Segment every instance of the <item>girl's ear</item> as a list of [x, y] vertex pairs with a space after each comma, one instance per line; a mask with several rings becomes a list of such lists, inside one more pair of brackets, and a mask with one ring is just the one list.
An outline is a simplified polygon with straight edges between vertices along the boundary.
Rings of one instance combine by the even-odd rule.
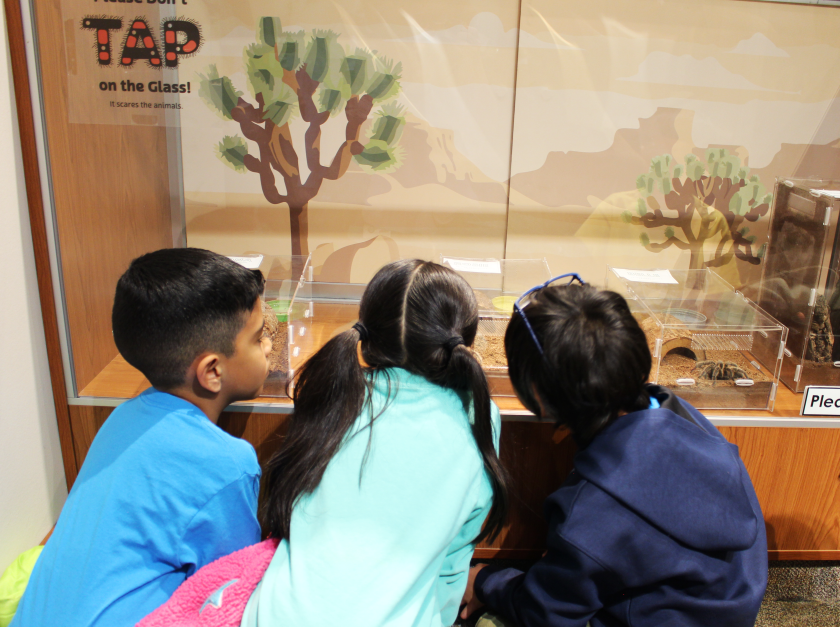
[[205, 353], [197, 357], [194, 363], [195, 371], [195, 382], [202, 388], [213, 394], [217, 394], [221, 391], [222, 383], [222, 367], [221, 360], [218, 354], [214, 353]]

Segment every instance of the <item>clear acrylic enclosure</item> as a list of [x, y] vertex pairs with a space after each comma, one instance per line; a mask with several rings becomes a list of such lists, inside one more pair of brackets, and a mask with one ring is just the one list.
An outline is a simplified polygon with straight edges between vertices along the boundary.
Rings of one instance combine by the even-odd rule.
[[773, 410], [781, 361], [788, 330], [711, 270], [630, 270], [608, 267], [605, 287], [624, 295], [646, 336], [653, 360], [650, 381], [667, 387], [699, 409], [740, 409]]
[[464, 277], [474, 290], [479, 305], [479, 324], [474, 349], [481, 358], [492, 394], [500, 396], [515, 396], [508, 375], [508, 369], [504, 346], [504, 336], [513, 308], [513, 303], [525, 291], [550, 279], [551, 272], [545, 259], [475, 259], [452, 257], [441, 255], [441, 264], [454, 270]]
[[269, 374], [261, 395], [271, 397], [286, 396], [286, 384], [305, 360], [314, 350], [313, 322], [315, 307], [312, 299], [311, 260], [309, 256], [275, 256], [270, 262], [266, 275], [265, 291], [263, 296], [266, 334], [272, 339], [272, 350], [269, 357]]
[[802, 180], [780, 179], [776, 185], [769, 244], [758, 304], [789, 328], [789, 334], [779, 379], [795, 392], [801, 392], [809, 385], [840, 385], [840, 342], [837, 335], [840, 330], [840, 284], [838, 280], [838, 216], [840, 212], [840, 182], [825, 180]]

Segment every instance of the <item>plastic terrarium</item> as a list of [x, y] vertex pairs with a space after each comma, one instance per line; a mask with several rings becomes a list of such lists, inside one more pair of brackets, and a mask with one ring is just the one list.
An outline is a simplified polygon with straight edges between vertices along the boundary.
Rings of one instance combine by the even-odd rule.
[[463, 276], [474, 290], [479, 305], [479, 324], [476, 339], [473, 347], [481, 358], [483, 367], [488, 378], [491, 393], [498, 396], [515, 396], [508, 374], [508, 370], [504, 347], [504, 336], [513, 308], [513, 303], [524, 292], [534, 286], [543, 283], [552, 277], [546, 259], [474, 259], [451, 257], [441, 255], [441, 264], [451, 268]]
[[262, 396], [286, 396], [286, 384], [309, 355], [313, 352], [314, 344], [312, 325], [315, 306], [312, 301], [311, 260], [309, 256], [276, 256], [272, 261], [266, 277], [265, 291], [263, 296], [266, 331], [272, 341], [272, 350], [269, 357], [269, 374], [263, 389]]
[[788, 327], [789, 334], [779, 379], [795, 392], [801, 392], [809, 385], [840, 385], [840, 284], [838, 280], [838, 215], [840, 211], [840, 182], [819, 180], [783, 180], [777, 180], [769, 243], [758, 302], [760, 306]]
[[740, 409], [773, 410], [781, 361], [788, 332], [786, 328], [711, 270], [628, 270], [609, 267], [605, 287], [624, 295], [647, 338], [653, 360], [650, 381], [667, 387], [699, 409]]

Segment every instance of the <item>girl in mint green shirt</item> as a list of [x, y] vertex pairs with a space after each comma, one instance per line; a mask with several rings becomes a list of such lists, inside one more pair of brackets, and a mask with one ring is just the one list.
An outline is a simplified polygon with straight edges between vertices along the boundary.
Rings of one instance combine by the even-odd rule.
[[326, 344], [299, 372], [294, 391], [295, 411], [284, 445], [269, 463], [264, 478], [266, 498], [260, 510], [264, 529], [282, 540], [269, 567], [248, 604], [241, 624], [245, 627], [307, 627], [448, 626], [455, 622], [475, 543], [485, 538], [494, 538], [503, 525], [507, 507], [505, 476], [497, 455], [500, 420], [480, 364], [471, 350], [478, 323], [477, 305], [471, 287], [455, 272], [434, 263], [413, 260], [391, 263], [376, 274], [361, 299], [359, 323]]

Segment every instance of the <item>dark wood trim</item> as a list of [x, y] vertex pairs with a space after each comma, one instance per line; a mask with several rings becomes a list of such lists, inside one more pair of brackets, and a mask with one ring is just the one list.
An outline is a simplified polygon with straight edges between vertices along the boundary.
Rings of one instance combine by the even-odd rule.
[[40, 546], [44, 546], [47, 542], [53, 533], [55, 529], [55, 525], [53, 525], [53, 526], [43, 540], [41, 541]]
[[68, 489], [74, 482], [78, 471], [75, 457], [60, 342], [50, 263], [46, 225], [37, 152], [36, 135], [30, 90], [21, 7], [18, 0], [4, 0], [7, 27], [18, 121], [26, 186], [26, 191], [38, 281], [38, 286], [55, 408], [66, 479]]
[[840, 550], [768, 550], [768, 557], [770, 561], [840, 561]]

